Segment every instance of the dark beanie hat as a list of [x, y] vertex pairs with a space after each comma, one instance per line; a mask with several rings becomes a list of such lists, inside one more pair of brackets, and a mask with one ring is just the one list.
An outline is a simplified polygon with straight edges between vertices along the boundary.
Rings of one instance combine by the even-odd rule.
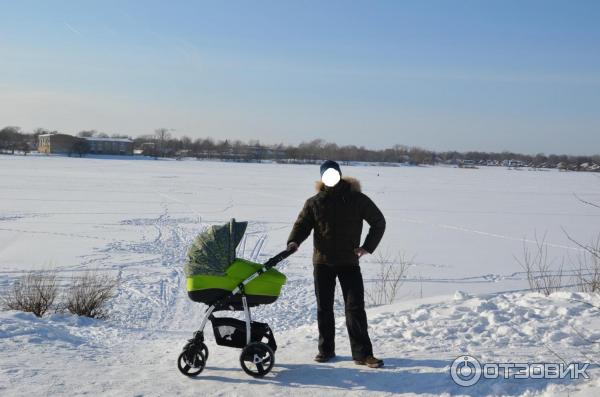
[[323, 175], [326, 170], [332, 168], [336, 170], [340, 175], [341, 176], [342, 175], [340, 167], [338, 163], [334, 161], [330, 160], [326, 160], [320, 167], [320, 172], [321, 176]]

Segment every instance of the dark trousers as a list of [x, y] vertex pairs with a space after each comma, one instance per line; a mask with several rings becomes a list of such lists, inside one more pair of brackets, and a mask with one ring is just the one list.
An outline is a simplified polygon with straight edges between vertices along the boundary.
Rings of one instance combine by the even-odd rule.
[[359, 266], [336, 266], [317, 264], [314, 268], [315, 291], [317, 303], [317, 315], [319, 334], [319, 352], [323, 354], [329, 354], [335, 351], [334, 297], [336, 281], [336, 277], [339, 279], [344, 299], [346, 324], [350, 342], [353, 359], [361, 359], [372, 355], [372, 345], [368, 334], [367, 321], [364, 302], [364, 288], [362, 276]]

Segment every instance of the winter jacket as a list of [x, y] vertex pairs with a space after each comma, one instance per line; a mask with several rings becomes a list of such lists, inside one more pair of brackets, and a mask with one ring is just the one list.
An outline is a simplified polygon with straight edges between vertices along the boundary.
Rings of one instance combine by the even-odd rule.
[[348, 177], [344, 177], [333, 187], [327, 187], [321, 181], [317, 182], [317, 193], [306, 201], [298, 217], [288, 238], [288, 242], [294, 242], [300, 245], [310, 234], [314, 230], [313, 237], [314, 247], [313, 264], [350, 265], [358, 265], [359, 261], [354, 249], [360, 247], [363, 219], [371, 226], [362, 246], [368, 253], [373, 253], [380, 241], [384, 233], [386, 224], [384, 216], [374, 203], [362, 192], [358, 180]]

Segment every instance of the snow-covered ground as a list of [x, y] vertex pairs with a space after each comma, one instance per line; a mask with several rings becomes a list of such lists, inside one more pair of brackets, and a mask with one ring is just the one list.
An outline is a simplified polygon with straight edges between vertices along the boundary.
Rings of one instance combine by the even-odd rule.
[[[361, 179], [363, 189], [385, 213], [388, 227], [379, 251], [414, 258], [395, 304], [369, 309], [370, 329], [376, 353], [387, 361], [384, 370], [370, 370], [355, 366], [350, 359], [339, 300], [338, 361], [320, 365], [311, 361], [316, 351], [316, 316], [312, 283], [311, 240], [280, 267], [289, 279], [278, 302], [254, 310], [254, 318], [271, 323], [279, 344], [274, 371], [262, 380], [249, 379], [238, 366], [239, 350], [217, 347], [208, 331], [210, 355], [206, 370], [195, 380], [180, 376], [174, 363], [181, 347], [199, 324], [203, 307], [186, 299], [182, 266], [187, 245], [205, 225], [225, 222], [232, 217], [250, 222], [243, 255], [262, 261], [284, 248], [288, 232], [304, 200], [313, 193], [318, 166], [153, 160], [0, 156], [0, 289], [29, 269], [56, 268], [62, 281], [82, 270], [93, 269], [120, 277], [121, 284], [108, 321], [96, 321], [59, 314], [40, 319], [24, 313], [8, 312], [0, 314], [0, 395], [78, 395], [253, 395], [259, 392], [280, 395], [306, 395], [326, 391], [334, 395], [423, 394], [520, 395], [581, 393], [594, 396], [600, 389], [596, 368], [589, 369], [592, 379], [581, 383], [552, 380], [486, 380], [466, 389], [453, 383], [448, 372], [454, 358], [467, 353], [485, 362], [557, 362], [561, 360], [594, 363], [600, 350], [600, 302], [597, 297], [567, 292], [546, 297], [526, 292], [526, 278], [515, 258], [522, 256], [523, 246], [535, 246], [535, 236], [544, 237], [552, 258], [572, 260], [580, 253], [563, 232], [588, 243], [598, 231], [600, 211], [579, 202], [574, 195], [592, 201], [600, 201], [600, 179], [593, 174], [484, 168], [475, 170], [441, 167], [343, 167], [344, 173]], [[366, 257], [361, 263], [368, 289], [378, 269], [375, 257]]]
[[560, 293], [548, 298], [538, 294], [512, 294], [473, 296], [462, 294], [440, 297], [427, 303], [405, 302], [378, 308], [369, 312], [372, 339], [379, 355], [385, 358], [386, 366], [377, 370], [358, 367], [351, 361], [343, 320], [337, 321], [339, 357], [333, 362], [320, 365], [311, 361], [317, 341], [315, 324], [308, 324], [283, 331], [275, 328], [279, 346], [274, 370], [262, 380], [250, 379], [239, 367], [239, 350], [216, 346], [209, 331], [208, 342], [210, 354], [207, 367], [197, 378], [189, 379], [179, 374], [174, 363], [182, 343], [191, 333], [166, 325], [161, 329], [120, 326], [98, 321], [78, 319], [71, 316], [56, 315], [40, 320], [29, 314], [11, 312], [0, 315], [0, 341], [2, 349], [0, 390], [9, 395], [182, 395], [301, 395], [350, 395], [354, 396], [399, 394], [438, 395], [563, 395], [597, 395], [600, 386], [597, 370], [590, 370], [591, 381], [568, 385], [563, 381], [534, 379], [528, 380], [510, 379], [481, 380], [474, 386], [464, 388], [453, 383], [449, 374], [450, 365], [460, 354], [469, 354], [484, 362], [561, 362], [557, 355], [568, 361], [591, 362], [600, 352], [598, 345], [589, 342], [600, 339], [599, 299], [572, 293]]

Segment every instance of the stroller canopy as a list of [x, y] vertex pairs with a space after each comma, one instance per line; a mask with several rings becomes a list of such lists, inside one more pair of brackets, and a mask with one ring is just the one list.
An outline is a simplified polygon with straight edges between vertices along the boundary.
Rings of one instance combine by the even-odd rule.
[[211, 226], [196, 237], [192, 245], [188, 250], [187, 261], [184, 267], [185, 275], [189, 277], [196, 275], [226, 275], [225, 271], [228, 267], [236, 258], [236, 248], [242, 239], [247, 227], [247, 222], [236, 222], [234, 218], [228, 224], [217, 226]]

